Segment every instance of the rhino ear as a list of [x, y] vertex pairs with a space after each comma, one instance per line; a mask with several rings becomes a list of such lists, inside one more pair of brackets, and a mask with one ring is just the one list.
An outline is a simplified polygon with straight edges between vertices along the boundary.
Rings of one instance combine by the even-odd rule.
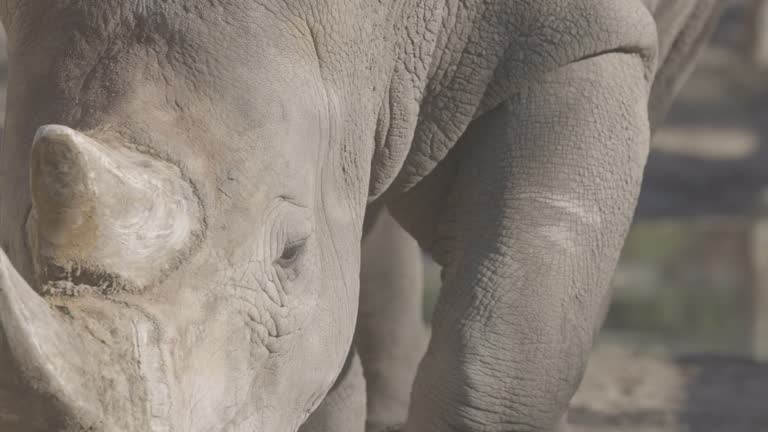
[[[99, 404], [89, 376], [95, 369], [89, 365], [89, 360], [95, 349], [85, 340], [79, 337], [67, 320], [56, 311], [25, 282], [12, 265], [4, 252], [0, 248], [0, 326], [14, 369], [20, 373], [25, 384], [32, 388], [35, 393], [51, 399], [55, 404], [72, 413], [84, 424], [96, 424], [100, 422], [101, 412]], [[3, 369], [0, 374], [9, 372]]]

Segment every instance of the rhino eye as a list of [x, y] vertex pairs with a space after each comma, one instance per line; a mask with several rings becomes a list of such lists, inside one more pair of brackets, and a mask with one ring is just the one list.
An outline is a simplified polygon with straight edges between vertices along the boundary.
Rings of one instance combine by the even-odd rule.
[[296, 241], [285, 245], [282, 253], [277, 262], [280, 266], [284, 267], [288, 267], [294, 264], [298, 259], [301, 255], [305, 247], [306, 243], [306, 239], [298, 241]]

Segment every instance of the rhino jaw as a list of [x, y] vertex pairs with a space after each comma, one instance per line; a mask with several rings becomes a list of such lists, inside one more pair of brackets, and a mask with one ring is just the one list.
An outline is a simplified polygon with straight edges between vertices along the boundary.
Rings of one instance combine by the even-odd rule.
[[116, 290], [120, 289], [137, 290], [155, 282], [174, 269], [201, 237], [203, 224], [201, 207], [192, 187], [175, 165], [131, 148], [113, 137], [96, 139], [65, 126], [48, 124], [37, 131], [32, 148], [30, 179], [33, 206], [28, 223], [28, 231], [37, 273], [43, 286], [58, 293], [77, 293], [78, 289]]

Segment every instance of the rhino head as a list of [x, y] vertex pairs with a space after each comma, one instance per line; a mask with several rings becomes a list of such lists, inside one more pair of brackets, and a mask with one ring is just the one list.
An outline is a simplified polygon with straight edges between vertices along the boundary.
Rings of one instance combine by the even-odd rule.
[[0, 240], [6, 253], [0, 251], [0, 415], [2, 430], [45, 431], [295, 431], [323, 398], [344, 365], [353, 335], [358, 291], [359, 245], [368, 183], [349, 180], [365, 178], [365, 165], [352, 162], [361, 157], [342, 144], [334, 89], [324, 80], [310, 33], [301, 34], [292, 19], [256, 2], [159, 2], [153, 6], [144, 1], [3, 1], [0, 10], [9, 39], [10, 75], [6, 129], [0, 153]]

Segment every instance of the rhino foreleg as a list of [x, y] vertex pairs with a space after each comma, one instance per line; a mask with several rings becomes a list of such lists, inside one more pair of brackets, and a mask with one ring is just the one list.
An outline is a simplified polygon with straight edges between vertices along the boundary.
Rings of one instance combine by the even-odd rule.
[[406, 432], [456, 431], [549, 432], [557, 428], [581, 379], [609, 294], [609, 282], [634, 211], [649, 140], [647, 113], [648, 67], [639, 54], [607, 53], [568, 65], [521, 90], [502, 106], [477, 120], [456, 146], [461, 153], [453, 195], [452, 216], [443, 218], [451, 234], [435, 243], [454, 252], [447, 258], [442, 292], [433, 319], [432, 340], [417, 373]]
[[366, 430], [370, 432], [384, 431], [403, 423], [407, 415], [411, 389], [419, 360], [424, 352], [428, 338], [427, 329], [422, 319], [423, 273], [421, 251], [415, 240], [399, 226], [386, 209], [381, 209], [364, 240], [362, 250], [360, 307], [355, 342], [361, 357], [367, 386], [367, 415]]

